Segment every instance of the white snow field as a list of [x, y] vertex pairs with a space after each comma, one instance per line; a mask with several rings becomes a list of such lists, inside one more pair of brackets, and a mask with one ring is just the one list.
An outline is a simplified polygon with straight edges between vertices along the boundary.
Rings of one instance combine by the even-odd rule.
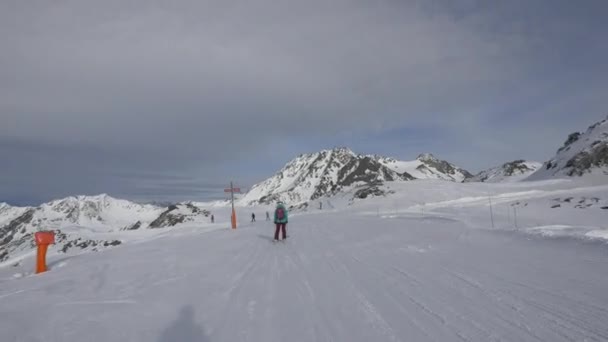
[[[608, 227], [608, 186], [557, 180], [508, 184], [461, 184], [437, 181], [417, 181], [389, 185], [396, 193], [389, 196], [358, 201], [349, 205], [348, 197], [327, 200], [333, 209], [291, 213], [286, 242], [272, 243], [273, 226], [264, 220], [264, 208], [238, 208], [242, 219], [238, 230], [231, 230], [216, 208], [216, 225], [182, 227], [103, 251], [73, 256], [51, 255], [48, 273], [32, 276], [33, 256], [16, 266], [0, 267], [0, 340], [4, 342], [21, 341], [78, 341], [215, 342], [254, 341], [266, 342], [331, 341], [608, 341], [608, 246], [603, 238]], [[249, 223], [246, 219], [255, 209], [259, 222]], [[489, 212], [491, 201], [495, 228]]]

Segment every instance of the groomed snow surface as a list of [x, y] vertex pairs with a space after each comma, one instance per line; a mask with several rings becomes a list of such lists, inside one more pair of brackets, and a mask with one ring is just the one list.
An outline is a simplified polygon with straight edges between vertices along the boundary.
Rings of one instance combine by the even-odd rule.
[[[509, 184], [460, 184], [436, 181], [417, 181], [391, 186], [396, 193], [389, 197], [349, 203], [348, 197], [329, 200], [333, 209], [291, 213], [287, 242], [272, 243], [273, 226], [264, 220], [266, 208], [239, 208], [241, 220], [238, 230], [230, 230], [221, 208], [215, 208], [216, 226], [189, 226], [171, 230], [102, 252], [70, 256], [52, 255], [49, 260], [50, 272], [32, 276], [33, 256], [18, 265], [0, 268], [0, 341], [140, 341], [177, 342], [290, 341], [608, 341], [608, 247], [601, 237], [606, 231], [608, 186], [559, 181]], [[256, 211], [258, 223], [247, 222], [251, 211]]]

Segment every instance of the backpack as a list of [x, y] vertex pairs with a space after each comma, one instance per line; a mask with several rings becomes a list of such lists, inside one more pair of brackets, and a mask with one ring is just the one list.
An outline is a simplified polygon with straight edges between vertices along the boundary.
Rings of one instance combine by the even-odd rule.
[[282, 220], [286, 217], [285, 216], [284, 208], [277, 208], [276, 213], [277, 218], [278, 220]]

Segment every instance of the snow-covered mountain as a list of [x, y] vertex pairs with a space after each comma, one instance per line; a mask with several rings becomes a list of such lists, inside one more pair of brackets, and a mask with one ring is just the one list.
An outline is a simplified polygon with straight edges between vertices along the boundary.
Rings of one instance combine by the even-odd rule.
[[554, 157], [543, 165], [540, 169], [528, 178], [530, 180], [538, 180], [551, 178], [568, 177], [590, 175], [599, 175], [603, 176], [608, 175], [608, 118], [607, 118], [589, 127], [586, 132], [576, 132], [569, 135], [563, 146], [559, 149]]
[[254, 186], [241, 200], [241, 204], [246, 205], [271, 203], [278, 200], [282, 200], [291, 205], [298, 205], [323, 197], [333, 195], [341, 191], [353, 190], [355, 198], [364, 198], [370, 195], [378, 196], [385, 193], [379, 186], [385, 182], [400, 181], [407, 181], [417, 179], [436, 179], [460, 182], [466, 178], [471, 177], [470, 173], [447, 162], [440, 160], [429, 154], [420, 155], [415, 161], [399, 161], [394, 159], [376, 155], [359, 155], [346, 148], [338, 148], [331, 150], [326, 150], [316, 153], [301, 155], [291, 161], [274, 176]]
[[77, 225], [90, 227], [99, 226], [107, 226], [120, 227], [128, 225], [133, 221], [134, 217], [148, 221], [154, 220], [162, 210], [158, 206], [150, 205], [144, 205], [124, 200], [113, 198], [105, 194], [95, 196], [87, 196], [69, 197], [64, 199], [52, 201], [41, 205], [38, 209], [32, 224], [36, 227], [41, 226], [46, 226], [51, 229], [55, 222], [63, 224], [69, 223]]
[[406, 172], [414, 177], [418, 179], [434, 179], [461, 182], [468, 178], [473, 177], [471, 173], [464, 169], [458, 167], [444, 160], [441, 160], [429, 153], [419, 155], [414, 161], [399, 161], [392, 158], [380, 157], [376, 159], [389, 168], [399, 173]]
[[41, 230], [55, 230], [57, 244], [63, 253], [73, 248], [98, 250], [105, 247], [114, 246], [122, 243], [122, 232], [137, 230], [141, 228], [165, 228], [188, 222], [207, 221], [208, 212], [190, 203], [177, 204], [165, 208], [149, 204], [145, 205], [114, 198], [104, 195], [70, 197], [45, 203], [38, 207], [12, 207], [4, 203], [0, 205], [0, 263], [16, 256], [25, 253], [34, 248], [33, 237], [34, 233]]
[[488, 182], [492, 183], [507, 182], [515, 182], [520, 181], [528, 177], [539, 169], [543, 163], [520, 160], [516, 160], [481, 172], [473, 177], [466, 179], [465, 182]]
[[0, 203], [0, 227], [4, 226], [4, 224], [23, 214], [23, 212], [27, 209], [18, 207], [13, 207], [9, 205], [6, 203]]
[[[202, 220], [206, 222], [210, 212], [199, 207], [192, 203], [179, 203], [181, 204], [171, 205], [164, 210], [155, 220], [146, 225], [147, 227], [152, 229], [161, 228], [173, 227], [180, 224], [187, 223], [198, 223]], [[142, 221], [138, 221], [135, 227], [128, 228], [130, 230], [137, 229], [142, 223]]]
[[315, 153], [301, 155], [291, 161], [275, 175], [261, 183], [253, 186], [251, 190], [240, 199], [240, 203], [245, 205], [270, 203], [281, 200], [292, 205], [302, 204], [308, 201], [336, 193], [346, 188], [361, 186], [367, 187], [376, 186], [386, 181], [405, 181], [415, 179], [406, 172], [398, 172], [389, 168], [372, 156], [359, 155], [346, 148], [337, 148], [332, 150], [325, 150]]

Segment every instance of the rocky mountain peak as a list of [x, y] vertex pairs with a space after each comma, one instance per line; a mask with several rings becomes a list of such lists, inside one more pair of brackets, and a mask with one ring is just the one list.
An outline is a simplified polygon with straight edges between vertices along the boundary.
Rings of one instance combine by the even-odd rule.
[[453, 180], [461, 182], [468, 178], [474, 177], [471, 173], [464, 169], [458, 167], [444, 160], [439, 159], [430, 153], [425, 153], [418, 156], [417, 160], [423, 163], [416, 168], [422, 172], [438, 173], [445, 176], [449, 177]]
[[329, 150], [324, 150], [316, 153], [304, 154], [291, 161], [274, 176], [254, 186], [241, 200], [243, 204], [270, 203], [280, 200], [293, 205], [300, 204], [339, 192], [348, 187], [354, 187], [376, 185], [386, 181], [411, 180], [412, 176], [404, 172], [395, 172], [373, 157], [360, 155], [345, 147], [339, 147]]
[[471, 178], [464, 181], [467, 182], [490, 182], [494, 183], [503, 182], [516, 182], [524, 179], [539, 169], [542, 165], [541, 163], [522, 160], [516, 160], [511, 162], [505, 163], [500, 166], [483, 171]]
[[[417, 178], [430, 179], [438, 179], [459, 182], [472, 175], [465, 170], [461, 169], [450, 163], [438, 159], [430, 153], [420, 155], [417, 160], [404, 162], [391, 158], [378, 155], [360, 155], [345, 147], [339, 147], [329, 150], [323, 150], [317, 153], [303, 154], [291, 161], [276, 174], [272, 177], [256, 185], [242, 198], [241, 203], [245, 205], [263, 203], [270, 203], [280, 200], [292, 204], [300, 204], [326, 196], [331, 196], [347, 189], [357, 188], [355, 192], [367, 195], [380, 196], [382, 192], [379, 186], [386, 182], [401, 181], [409, 181]], [[369, 191], [370, 187], [374, 187], [374, 191]], [[412, 172], [416, 173], [415, 177]]]
[[570, 146], [577, 141], [578, 141], [582, 133], [578, 132], [574, 132], [569, 135], [566, 141], [563, 146], [558, 149], [557, 153], [559, 153], [561, 152]]
[[429, 153], [421, 153], [416, 159], [423, 162], [434, 162], [439, 161], [433, 154]]
[[510, 176], [514, 175], [517, 172], [521, 173], [534, 169], [527, 164], [525, 160], [517, 160], [512, 162], [506, 163], [502, 165], [502, 169], [504, 170], [505, 175]]
[[336, 147], [330, 150], [324, 150], [327, 152], [336, 153], [334, 154], [339, 154], [352, 155], [352, 156], [356, 155], [350, 148], [344, 147]]
[[581, 176], [589, 174], [600, 175], [604, 176], [608, 174], [608, 116], [607, 118], [592, 125], [584, 132], [575, 132], [569, 135], [562, 147], [559, 148], [556, 154], [552, 159], [545, 163], [542, 168], [531, 176], [530, 180], [544, 179], [556, 177], [564, 177]]

